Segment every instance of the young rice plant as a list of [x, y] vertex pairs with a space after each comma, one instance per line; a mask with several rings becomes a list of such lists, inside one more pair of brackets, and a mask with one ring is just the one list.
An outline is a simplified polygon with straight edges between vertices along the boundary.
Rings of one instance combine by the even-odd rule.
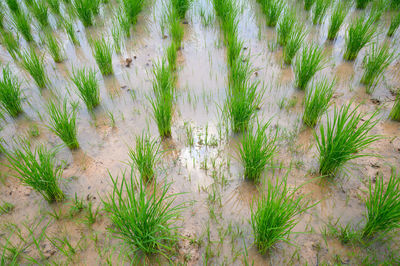
[[82, 68], [78, 70], [74, 70], [72, 80], [76, 87], [78, 92], [79, 97], [84, 101], [89, 111], [92, 111], [95, 107], [99, 105], [100, 102], [99, 87], [98, 81], [96, 77], [96, 72], [91, 69]]
[[21, 85], [17, 77], [12, 74], [8, 66], [3, 68], [2, 73], [2, 79], [0, 79], [0, 103], [3, 109], [7, 111], [11, 117], [16, 117], [23, 112], [22, 105], [22, 101], [23, 97], [22, 94]]

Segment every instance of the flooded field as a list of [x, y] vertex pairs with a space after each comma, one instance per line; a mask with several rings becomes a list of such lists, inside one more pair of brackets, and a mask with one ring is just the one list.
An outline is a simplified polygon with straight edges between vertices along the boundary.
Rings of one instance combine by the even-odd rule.
[[[144, 0], [143, 7], [130, 31], [130, 36], [115, 33], [118, 9], [127, 1], [106, 1], [99, 4], [99, 13], [93, 17], [93, 25], [85, 27], [74, 9], [76, 2], [60, 2], [60, 15], [48, 8], [48, 26], [62, 48], [63, 61], [57, 64], [49, 51], [45, 32], [35, 16], [28, 0], [20, 2], [20, 9], [29, 15], [33, 41], [27, 42], [15, 28], [12, 12], [5, 0], [0, 7], [5, 15], [2, 36], [7, 32], [19, 37], [17, 51], [32, 51], [43, 58], [48, 79], [44, 88], [40, 88], [23, 65], [22, 55], [17, 53], [14, 58], [2, 40], [0, 48], [0, 65], [3, 70], [8, 67], [21, 83], [23, 112], [14, 118], [4, 110], [0, 135], [2, 139], [0, 201], [2, 205], [0, 218], [2, 265], [53, 265], [143, 265], [342, 265], [395, 265], [400, 263], [399, 228], [365, 239], [351, 240], [351, 232], [363, 230], [370, 179], [373, 185], [381, 175], [386, 185], [393, 169], [400, 168], [400, 123], [389, 118], [400, 84], [400, 29], [388, 38], [387, 33], [392, 18], [400, 12], [391, 6], [389, 1], [373, 1], [364, 9], [357, 9], [355, 5], [347, 3], [344, 21], [333, 41], [327, 40], [331, 14], [338, 1], [332, 0], [320, 24], [314, 25], [312, 20], [316, 5], [306, 12], [303, 0], [284, 0], [284, 10], [292, 10], [296, 16], [296, 24], [303, 25], [304, 47], [319, 46], [326, 60], [324, 67], [313, 76], [313, 80], [335, 80], [332, 97], [326, 110], [313, 128], [306, 126], [303, 121], [305, 90], [297, 89], [295, 69], [301, 48], [290, 66], [284, 63], [284, 48], [277, 43], [277, 27], [267, 26], [263, 4], [255, 0], [193, 0], [183, 19], [178, 22], [183, 29], [181, 48], [176, 48], [176, 70], [172, 70], [174, 88], [170, 136], [162, 137], [154, 116], [155, 72], [165, 58], [172, 41], [168, 18], [169, 0]], [[177, 227], [177, 240], [165, 254], [138, 252], [119, 236], [104, 204], [115, 191], [111, 178], [134, 175], [135, 181], [141, 177], [129, 154], [134, 147], [138, 136], [147, 133], [160, 147], [160, 160], [156, 163], [154, 178], [146, 184], [149, 195], [156, 186], [158, 193], [170, 183], [167, 195], [177, 194], [171, 207], [184, 204], [179, 216], [170, 227]], [[251, 68], [249, 81], [256, 85], [260, 100], [249, 123], [249, 131], [270, 121], [267, 131], [272, 137], [276, 132], [275, 151], [258, 181], [246, 179], [239, 152], [244, 133], [235, 133], [226, 108], [229, 98], [232, 68], [228, 61], [228, 39], [221, 15], [216, 12], [215, 2], [229, 2], [237, 5], [237, 38], [243, 42], [241, 53]], [[378, 121], [367, 134], [380, 135], [361, 153], [370, 155], [349, 160], [333, 175], [321, 175], [317, 138], [320, 134], [319, 127], [333, 117], [335, 108], [348, 105], [367, 115], [377, 112]], [[303, 196], [310, 207], [294, 217], [298, 221], [287, 236], [289, 241], [279, 240], [263, 254], [256, 243], [251, 220], [252, 213], [268, 185], [268, 179], [274, 183], [285, 179], [290, 190], [296, 188], [295, 197]], [[49, 202], [35, 189], [22, 183], [4, 152], [19, 148], [19, 136], [33, 148], [40, 144], [57, 149], [56, 157], [57, 167], [63, 169], [60, 186], [66, 197], [56, 202]], [[343, 59], [346, 48], [347, 32], [355, 18], [375, 16], [377, 2], [387, 2], [387, 7], [372, 25], [376, 30], [372, 38], [360, 51], [353, 61]], [[66, 98], [69, 108], [76, 107], [77, 149], [70, 149], [50, 127], [49, 102], [62, 103]], [[363, 78], [365, 57], [371, 54], [372, 42], [379, 46], [387, 44], [394, 57], [371, 92], [359, 82]], [[87, 67], [95, 70], [99, 86], [100, 102], [91, 112], [80, 96], [73, 78], [75, 71]], [[93, 53], [93, 41], [103, 39], [112, 45], [112, 74], [102, 75]], [[79, 45], [72, 42], [63, 24], [67, 17], [71, 20]], [[350, 235], [350, 241], [342, 241], [346, 232]]]

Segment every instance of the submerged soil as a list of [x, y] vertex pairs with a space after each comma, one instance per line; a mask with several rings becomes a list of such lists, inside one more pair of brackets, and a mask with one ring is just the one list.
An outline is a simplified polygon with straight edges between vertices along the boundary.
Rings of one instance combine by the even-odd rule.
[[[228, 72], [223, 40], [211, 2], [206, 0], [195, 0], [187, 15], [182, 49], [178, 52], [177, 93], [171, 138], [162, 141], [163, 157], [157, 171], [157, 182], [172, 182], [170, 192], [181, 193], [175, 203], [190, 202], [182, 214], [179, 232], [185, 237], [178, 245], [178, 254], [171, 258], [173, 263], [204, 264], [242, 265], [246, 261], [255, 265], [307, 264], [312, 265], [341, 263], [354, 264], [368, 263], [368, 258], [386, 259], [398, 250], [398, 232], [391, 241], [378, 241], [368, 246], [344, 245], [334, 238], [324, 238], [321, 229], [329, 222], [339, 219], [342, 224], [351, 223], [358, 229], [365, 213], [364, 200], [370, 179], [381, 173], [388, 179], [392, 166], [399, 168], [400, 146], [400, 124], [387, 120], [395, 97], [392, 93], [400, 87], [400, 63], [398, 59], [392, 64], [372, 95], [368, 95], [360, 84], [362, 72], [362, 61], [369, 48], [364, 48], [354, 62], [343, 62], [345, 28], [359, 12], [352, 9], [335, 42], [326, 41], [328, 18], [322, 25], [314, 26], [310, 23], [310, 14], [304, 11], [299, 1], [292, 1], [299, 18], [303, 18], [309, 32], [306, 42], [321, 44], [330, 58], [328, 67], [318, 72], [316, 77], [337, 78], [332, 106], [339, 106], [352, 101], [354, 105], [361, 104], [361, 111], [372, 112], [379, 108], [381, 120], [371, 132], [385, 136], [365, 150], [381, 157], [365, 157], [352, 161], [336, 179], [315, 179], [318, 165], [317, 153], [313, 131], [302, 126], [302, 104], [304, 93], [294, 88], [294, 76], [292, 68], [282, 63], [282, 48], [277, 46], [275, 29], [266, 27], [261, 7], [255, 0], [240, 2], [239, 33], [256, 73], [252, 78], [260, 82], [259, 90], [264, 92], [261, 108], [256, 114], [260, 122], [272, 119], [272, 126], [279, 129], [279, 146], [274, 160], [275, 168], [265, 172], [263, 179], [269, 178], [273, 180], [287, 176], [290, 188], [306, 183], [299, 191], [312, 201], [320, 203], [301, 216], [299, 223], [290, 237], [291, 244], [280, 242], [268, 255], [261, 255], [253, 245], [252, 229], [249, 220], [252, 202], [265, 182], [257, 184], [244, 180], [242, 165], [237, 161], [236, 150], [240, 137], [225, 131], [221, 108], [224, 104]], [[4, 48], [0, 47], [0, 62], [8, 64], [21, 80], [26, 100], [23, 107], [26, 113], [14, 120], [7, 116], [0, 134], [8, 144], [15, 135], [27, 134], [35, 142], [45, 143], [49, 146], [60, 146], [57, 157], [64, 168], [63, 177], [63, 189], [70, 198], [77, 196], [99, 208], [99, 214], [93, 226], [85, 225], [83, 212], [70, 219], [68, 213], [72, 200], [57, 204], [48, 204], [39, 194], [20, 184], [5, 166], [1, 167], [3, 183], [0, 187], [0, 201], [6, 201], [15, 205], [14, 211], [0, 216], [3, 237], [7, 237], [11, 222], [19, 227], [24, 237], [31, 240], [47, 225], [46, 236], [67, 237], [77, 250], [69, 259], [45, 238], [39, 246], [49, 262], [84, 265], [115, 264], [129, 264], [130, 259], [121, 250], [121, 243], [106, 230], [113, 225], [101, 210], [101, 199], [112, 190], [110, 175], [116, 176], [128, 169], [129, 148], [134, 146], [136, 136], [147, 130], [156, 138], [158, 133], [148, 98], [152, 91], [152, 68], [163, 56], [171, 39], [162, 30], [163, 1], [155, 0], [146, 7], [139, 17], [132, 36], [124, 42], [122, 53], [113, 55], [114, 75], [106, 77], [97, 75], [101, 85], [101, 105], [90, 115], [79, 99], [70, 80], [72, 67], [97, 67], [87, 40], [105, 36], [111, 38], [113, 3], [103, 6], [94, 26], [86, 29], [76, 20], [77, 32], [81, 45], [74, 47], [58, 24], [58, 18], [53, 16], [51, 22], [65, 50], [66, 60], [58, 64], [45, 52], [46, 70], [52, 83], [41, 92], [33, 83], [31, 78], [9, 55]], [[46, 127], [47, 115], [44, 108], [47, 100], [65, 98], [80, 102], [78, 117], [78, 138], [81, 148], [72, 152]], [[385, 13], [380, 21], [376, 40], [389, 43], [399, 52], [399, 31], [390, 40], [385, 37], [391, 15]], [[23, 254], [40, 259], [36, 247], [32, 244]], [[193, 129], [194, 146], [188, 145], [187, 128]], [[167, 263], [161, 258], [150, 258], [150, 264]], [[37, 127], [40, 134], [34, 137], [28, 134]], [[60, 219], [55, 219], [50, 213], [61, 213]], [[128, 68], [125, 63], [127, 58], [134, 59]], [[35, 225], [39, 226], [32, 234], [27, 231]], [[18, 236], [12, 236], [11, 240], [18, 244]], [[44, 53], [44, 47], [39, 44], [37, 50]], [[34, 39], [41, 44], [37, 31]], [[28, 46], [21, 38], [21, 47]], [[320, 124], [327, 120], [325, 114]], [[8, 164], [2, 157], [1, 163]]]

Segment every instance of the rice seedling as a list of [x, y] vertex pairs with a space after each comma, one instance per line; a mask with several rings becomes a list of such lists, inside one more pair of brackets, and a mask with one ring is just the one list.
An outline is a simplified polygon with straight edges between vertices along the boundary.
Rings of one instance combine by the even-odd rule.
[[122, 0], [123, 8], [124, 6], [125, 13], [128, 17], [131, 24], [131, 25], [135, 25], [136, 23], [138, 14], [142, 11], [144, 0]]
[[68, 110], [67, 105], [67, 101], [66, 98], [61, 106], [53, 102], [51, 102], [47, 105], [47, 109], [50, 117], [49, 123], [49, 127], [53, 133], [54, 133], [71, 149], [75, 149], [79, 148], [79, 143], [77, 139], [77, 133], [76, 118], [77, 114], [76, 107], [72, 105], [71, 110]]
[[168, 16], [169, 24], [169, 29], [171, 36], [172, 40], [175, 44], [175, 45], [178, 49], [181, 47], [181, 43], [184, 35], [184, 30], [183, 26], [180, 21], [180, 20], [176, 11], [173, 10], [169, 12], [169, 18]]
[[25, 69], [32, 77], [39, 88], [41, 89], [45, 87], [48, 80], [45, 70], [43, 56], [38, 56], [36, 52], [32, 48], [28, 51], [23, 52], [21, 56], [22, 58], [22, 65]]
[[27, 42], [29, 42], [33, 41], [33, 38], [30, 25], [30, 20], [28, 15], [26, 14], [21, 10], [19, 13], [14, 13], [13, 16], [13, 23], [15, 27], [21, 34]]
[[[225, 40], [226, 40], [227, 46], [227, 56], [228, 66], [231, 68], [233, 68], [239, 57], [242, 57], [243, 43], [243, 41], [238, 40], [236, 33], [231, 35], [228, 35]], [[241, 59], [248, 60], [244, 58], [243, 58]]]
[[7, 202], [2, 202], [4, 203], [0, 204], [0, 215], [8, 213], [12, 211], [15, 207], [15, 205], [11, 203]]
[[273, 136], [269, 136], [266, 132], [270, 125], [271, 121], [269, 121], [263, 126], [258, 124], [256, 128], [254, 134], [251, 129], [244, 133], [241, 141], [241, 145], [238, 150], [239, 157], [242, 164], [244, 168], [244, 177], [249, 180], [258, 181], [262, 174], [268, 163], [270, 163], [275, 153], [277, 147], [276, 142], [277, 137], [277, 133]]
[[177, 14], [180, 19], [184, 19], [187, 11], [189, 9], [192, 2], [192, 0], [171, 0], [171, 4], [173, 9], [175, 10]]
[[53, 13], [57, 15], [60, 15], [60, 4], [59, 0], [47, 0], [47, 3]]
[[249, 78], [253, 73], [254, 69], [251, 68], [249, 60], [244, 56], [242, 54], [239, 59], [235, 59], [237, 60], [230, 66], [228, 79], [230, 87], [231, 85], [234, 90], [240, 90], [244, 88], [248, 84]]
[[114, 23], [113, 22], [113, 26], [111, 29], [111, 33], [113, 40], [113, 46], [117, 54], [120, 54], [121, 52], [121, 44], [122, 32], [120, 27]]
[[322, 69], [326, 66], [326, 60], [323, 54], [323, 48], [319, 47], [316, 45], [311, 45], [307, 47], [303, 47], [301, 52], [296, 59], [294, 73], [295, 71], [295, 86], [300, 89], [303, 90], [306, 88], [309, 82], [316, 72]]
[[143, 181], [145, 182], [149, 181], [153, 179], [155, 174], [155, 167], [160, 159], [160, 146], [155, 139], [151, 139], [149, 135], [145, 134], [136, 137], [136, 144], [134, 149], [129, 149], [129, 155], [134, 165], [138, 170]]
[[265, 0], [263, 6], [263, 10], [266, 16], [266, 22], [267, 26], [271, 27], [275, 27], [284, 8], [285, 4], [286, 3], [282, 0]]
[[389, 2], [388, 4], [387, 0], [375, 0], [372, 5], [370, 15], [371, 21], [372, 19], [374, 23], [375, 22], [379, 21], [381, 17], [388, 8], [389, 6]]
[[341, 167], [350, 160], [357, 158], [368, 156], [369, 154], [360, 153], [372, 143], [380, 138], [380, 136], [374, 134], [368, 135], [369, 131], [379, 122], [377, 118], [378, 110], [368, 117], [366, 114], [358, 113], [359, 105], [352, 109], [351, 108], [351, 102], [348, 104], [343, 106], [339, 109], [335, 106], [333, 117], [329, 117], [325, 126], [321, 125], [319, 130], [320, 136], [315, 135], [317, 143], [317, 147], [319, 154], [319, 172], [323, 175], [335, 175]]
[[389, 115], [389, 118], [396, 121], [400, 121], [400, 96], [399, 93], [396, 97], [394, 104], [391, 111]]
[[46, 39], [47, 49], [55, 62], [57, 63], [61, 63], [64, 59], [62, 47], [60, 47], [60, 44], [56, 38], [56, 37], [53, 36], [51, 32], [47, 32], [46, 35]]
[[4, 17], [5, 19], [5, 13], [4, 8], [1, 3], [0, 1], [0, 30], [3, 30], [5, 26], [5, 22]]
[[271, 247], [279, 241], [289, 242], [289, 236], [292, 230], [299, 221], [299, 216], [313, 206], [309, 206], [308, 201], [304, 200], [304, 195], [296, 195], [298, 188], [291, 191], [287, 184], [287, 177], [284, 177], [281, 181], [277, 180], [275, 184], [268, 178], [266, 192], [257, 201], [252, 203], [250, 221], [252, 228], [256, 246], [262, 254], [266, 253]]
[[362, 238], [370, 238], [379, 232], [386, 233], [400, 227], [400, 178], [394, 169], [387, 184], [385, 186], [383, 175], [379, 174], [376, 178], [374, 189], [370, 179], [369, 186], [368, 197], [366, 201], [366, 223], [362, 231]]
[[73, 70], [73, 75], [71, 79], [75, 85], [77, 89], [79, 97], [84, 101], [89, 111], [92, 111], [95, 107], [99, 105], [100, 101], [99, 86], [95, 71], [91, 69], [81, 68], [83, 69]]
[[333, 88], [335, 81], [330, 82], [325, 78], [318, 82], [313, 82], [311, 86], [307, 89], [306, 94], [304, 100], [304, 105], [303, 122], [308, 126], [313, 128], [316, 124], [323, 113], [327, 110], [328, 106], [333, 94]]
[[49, 25], [48, 14], [48, 8], [46, 4], [45, 0], [35, 0], [34, 2], [33, 0], [31, 7], [31, 11], [33, 15], [42, 27], [46, 27]]
[[286, 46], [286, 45], [294, 27], [296, 19], [296, 15], [295, 14], [291, 9], [287, 8], [283, 11], [283, 15], [281, 19], [279, 20], [277, 28], [277, 40], [278, 44], [282, 46]]
[[304, 8], [306, 11], [310, 11], [316, 0], [304, 0]]
[[313, 22], [314, 25], [318, 24], [322, 24], [321, 23], [325, 16], [328, 9], [331, 4], [331, 0], [316, 0], [314, 11]]
[[69, 38], [75, 46], [76, 45], [80, 45], [80, 43], [76, 35], [76, 33], [72, 20], [69, 18], [67, 18], [63, 20], [63, 25], [66, 32]]
[[30, 187], [42, 195], [46, 201], [51, 202], [63, 200], [65, 196], [59, 185], [62, 174], [62, 168], [57, 165], [55, 158], [56, 150], [49, 150], [43, 145], [36, 146], [32, 152], [30, 142], [26, 140], [21, 140], [18, 147], [11, 151], [10, 151], [1, 146], [1, 151], [8, 161], [8, 167], [18, 173], [14, 176], [19, 179], [23, 184]]
[[175, 71], [176, 70], [177, 58], [177, 48], [175, 42], [171, 42], [170, 46], [168, 47], [166, 52], [167, 54], [168, 65], [171, 71]]
[[329, 27], [328, 32], [328, 37], [327, 35], [328, 40], [333, 40], [336, 38], [339, 31], [341, 27], [348, 12], [344, 2], [340, 1], [335, 5], [335, 6], [331, 14]]
[[344, 59], [351, 61], [355, 60], [360, 50], [371, 40], [375, 33], [376, 28], [372, 24], [374, 20], [362, 18], [364, 17], [359, 17], [350, 24], [346, 37], [346, 50], [344, 54]]
[[95, 16], [99, 14], [100, 10], [100, 6], [101, 0], [94, 0], [90, 1], [90, 8], [92, 12], [93, 15]]
[[119, 25], [122, 31], [124, 32], [125, 36], [129, 38], [130, 37], [130, 33], [131, 23], [129, 18], [126, 14], [124, 10], [125, 9], [118, 9], [118, 10], [116, 13], [116, 14], [115, 18]]
[[20, 83], [17, 77], [12, 74], [8, 66], [2, 69], [2, 79], [0, 79], [0, 103], [2, 108], [9, 113], [9, 115], [13, 117], [17, 117], [21, 113], [23, 112], [22, 105], [22, 101], [23, 97]]
[[115, 236], [125, 242], [132, 250], [136, 257], [139, 251], [146, 255], [159, 254], [170, 260], [168, 254], [174, 250], [174, 245], [180, 238], [177, 232], [178, 227], [174, 225], [184, 207], [184, 204], [173, 205], [178, 194], [168, 192], [170, 184], [162, 184], [160, 190], [157, 191], [155, 184], [153, 191], [148, 191], [141, 178], [137, 184], [133, 176], [133, 171], [131, 171], [130, 178], [125, 177], [124, 172], [120, 181], [118, 177], [114, 178], [110, 175], [111, 180], [113, 184], [113, 192], [103, 199], [104, 209], [108, 214], [114, 226], [109, 228]]
[[19, 43], [18, 38], [18, 34], [17, 36], [17, 40], [11, 32], [3, 30], [0, 30], [1, 36], [1, 43], [6, 49], [13, 58], [16, 59], [17, 55], [20, 55]]
[[78, 17], [86, 28], [93, 25], [93, 16], [92, 5], [91, 0], [74, 0], [73, 3], [74, 8]]
[[15, 14], [19, 13], [21, 10], [20, 5], [18, 1], [19, 0], [5, 0], [5, 1], [11, 12], [13, 12]]
[[293, 59], [296, 54], [302, 45], [303, 42], [305, 38], [306, 34], [304, 31], [304, 27], [303, 26], [295, 25], [293, 28], [292, 32], [288, 38], [286, 46], [284, 46], [283, 53], [283, 59], [285, 64], [291, 65]]
[[99, 68], [102, 75], [109, 75], [113, 73], [112, 60], [112, 50], [113, 52], [112, 45], [111, 45], [103, 38], [99, 40], [94, 40], [92, 46], [93, 55], [97, 63]]
[[356, 8], [359, 9], [365, 9], [367, 6], [371, 1], [372, 0], [355, 0], [356, 4]]
[[173, 99], [174, 95], [173, 78], [171, 73], [166, 65], [165, 61], [163, 61], [159, 64], [155, 65], [153, 72], [154, 73], [153, 90], [155, 95], [155, 99], [150, 100], [153, 110], [153, 115], [156, 122], [161, 138], [171, 137], [171, 128], [173, 109]]
[[365, 56], [363, 64], [364, 69], [364, 73], [361, 79], [362, 84], [366, 85], [367, 93], [369, 94], [373, 93], [374, 89], [376, 85], [382, 77], [385, 70], [394, 60], [395, 58], [394, 52], [390, 52], [390, 48], [389, 45], [385, 44], [380, 47], [379, 48], [377, 44], [373, 44], [371, 49], [369, 53]]
[[393, 16], [392, 15], [391, 22], [391, 23], [388, 30], [387, 35], [388, 36], [390, 37], [393, 36], [393, 35], [399, 26], [400, 24], [400, 12], [398, 12], [397, 15]]

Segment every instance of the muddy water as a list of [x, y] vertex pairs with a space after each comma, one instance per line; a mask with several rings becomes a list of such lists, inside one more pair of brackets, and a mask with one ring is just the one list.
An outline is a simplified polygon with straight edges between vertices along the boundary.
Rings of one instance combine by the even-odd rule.
[[[264, 178], [276, 179], [287, 175], [290, 187], [306, 184], [299, 191], [312, 201], [320, 203], [302, 216], [294, 231], [304, 233], [291, 235], [292, 246], [281, 241], [269, 255], [260, 255], [252, 245], [253, 239], [249, 220], [252, 201], [258, 197], [261, 184], [257, 185], [243, 180], [243, 169], [236, 159], [236, 150], [240, 137], [227, 133], [223, 125], [221, 110], [224, 103], [227, 72], [226, 52], [211, 2], [206, 0], [195, 1], [187, 16], [183, 46], [178, 55], [177, 96], [171, 139], [161, 142], [165, 153], [158, 170], [157, 182], [172, 182], [171, 192], [186, 192], [177, 198], [176, 203], [191, 201], [179, 222], [181, 234], [188, 238], [179, 242], [179, 255], [172, 258], [175, 263], [242, 265], [246, 260], [257, 265], [333, 263], [338, 255], [342, 263], [358, 264], [365, 255], [378, 254], [381, 258], [390, 250], [383, 246], [374, 246], [368, 250], [346, 246], [333, 239], [324, 240], [320, 230], [328, 221], [340, 218], [342, 223], [358, 224], [362, 220], [364, 212], [363, 198], [366, 194], [368, 180], [380, 172], [388, 178], [391, 166], [399, 167], [399, 124], [387, 120], [394, 98], [391, 91], [400, 87], [400, 61], [393, 63], [372, 96], [365, 93], [365, 88], [359, 85], [362, 72], [362, 59], [368, 50], [363, 48], [354, 64], [343, 61], [345, 27], [360, 12], [352, 10], [335, 42], [325, 42], [328, 20], [319, 26], [312, 26], [298, 0], [292, 3], [308, 27], [307, 42], [321, 43], [330, 59], [328, 67], [317, 73], [316, 77], [337, 78], [333, 104], [342, 105], [352, 100], [356, 104], [360, 103], [362, 111], [371, 112], [380, 107], [382, 120], [372, 131], [386, 136], [372, 145], [367, 151], [378, 153], [382, 158], [360, 158], [348, 165], [347, 173], [332, 181], [324, 180], [311, 181], [318, 166], [315, 143], [312, 130], [304, 128], [301, 122], [303, 93], [294, 88], [294, 75], [291, 67], [282, 64], [282, 49], [275, 44], [276, 34], [274, 29], [266, 27], [264, 16], [257, 1], [240, 1], [239, 32], [257, 74], [251, 78], [260, 81], [259, 90], [264, 92], [263, 102], [257, 116], [260, 121], [272, 120], [272, 125], [280, 131], [278, 152], [274, 162], [278, 168], [266, 172]], [[62, 145], [61, 141], [46, 128], [47, 116], [43, 109], [48, 100], [66, 98], [80, 102], [78, 129], [78, 138], [81, 148], [75, 152], [61, 146], [58, 158], [65, 168], [63, 174], [63, 189], [70, 198], [75, 195], [101, 208], [101, 198], [111, 191], [109, 173], [114, 176], [127, 169], [128, 151], [134, 144], [134, 137], [147, 129], [153, 137], [159, 137], [148, 100], [152, 90], [152, 66], [161, 59], [170, 40], [161, 29], [164, 1], [158, 0], [149, 4], [140, 15], [132, 36], [124, 42], [122, 54], [113, 54], [114, 75], [107, 77], [97, 75], [101, 85], [101, 105], [93, 114], [89, 114], [77, 95], [69, 78], [73, 67], [97, 67], [87, 40], [103, 35], [111, 39], [110, 32], [113, 2], [104, 6], [95, 26], [86, 30], [77, 19], [75, 25], [81, 46], [75, 48], [61, 29], [57, 28], [56, 17], [52, 18], [52, 25], [64, 47], [66, 59], [63, 63], [55, 64], [49, 55], [45, 54], [46, 69], [51, 81], [50, 85], [42, 91], [35, 87], [31, 79], [4, 49], [0, 47], [0, 61], [9, 63], [13, 71], [21, 78], [26, 99], [24, 106], [25, 114], [15, 120], [7, 116], [0, 135], [10, 144], [13, 136], [27, 133], [37, 126], [40, 134], [31, 140], [53, 146]], [[50, 236], [68, 237], [73, 246], [79, 246], [70, 261], [47, 240], [42, 241], [41, 249], [49, 261], [88, 265], [104, 264], [108, 261], [118, 264], [128, 263], [129, 259], [122, 256], [120, 242], [106, 232], [111, 223], [102, 211], [91, 228], [83, 223], [83, 213], [72, 219], [67, 217], [70, 201], [64, 204], [49, 205], [36, 193], [15, 180], [8, 169], [2, 166], [3, 183], [0, 187], [0, 199], [14, 204], [15, 208], [11, 213], [0, 216], [3, 225], [10, 223], [18, 225], [27, 239], [32, 238], [24, 226], [36, 224], [41, 228], [48, 223], [46, 234]], [[384, 15], [379, 23], [378, 40], [390, 42], [399, 51], [399, 33], [391, 40], [384, 39], [390, 16]], [[186, 133], [187, 127], [193, 130], [194, 146], [189, 146]], [[32, 245], [25, 252], [30, 256], [39, 258], [37, 251]], [[48, 212], [62, 212], [62, 219], [52, 219]], [[125, 66], [125, 58], [134, 58], [129, 68]], [[40, 44], [36, 50], [45, 52]], [[22, 47], [28, 46], [21, 40]], [[35, 40], [40, 40], [36, 32]]]

